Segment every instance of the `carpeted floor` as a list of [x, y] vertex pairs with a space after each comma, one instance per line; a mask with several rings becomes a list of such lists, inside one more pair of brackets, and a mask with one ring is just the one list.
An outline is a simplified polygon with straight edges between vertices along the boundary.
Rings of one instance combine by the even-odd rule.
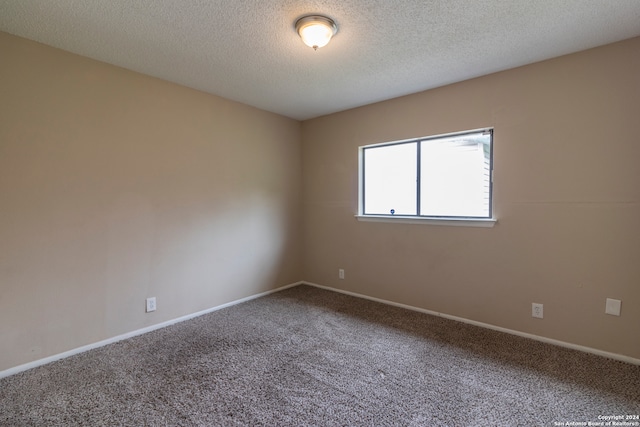
[[316, 425], [323, 426], [553, 426], [602, 421], [603, 416], [640, 414], [640, 367], [468, 325], [307, 286], [299, 286], [101, 348], [0, 380], [0, 426], [262, 426]]

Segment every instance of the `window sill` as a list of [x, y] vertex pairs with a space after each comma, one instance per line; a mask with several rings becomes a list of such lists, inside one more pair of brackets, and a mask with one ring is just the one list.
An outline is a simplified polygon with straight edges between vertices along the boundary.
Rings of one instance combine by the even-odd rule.
[[368, 215], [354, 215], [358, 221], [373, 222], [384, 222], [410, 224], [434, 225], [443, 226], [479, 227], [486, 228], [492, 228], [496, 224], [497, 220], [493, 218], [431, 218], [412, 216]]

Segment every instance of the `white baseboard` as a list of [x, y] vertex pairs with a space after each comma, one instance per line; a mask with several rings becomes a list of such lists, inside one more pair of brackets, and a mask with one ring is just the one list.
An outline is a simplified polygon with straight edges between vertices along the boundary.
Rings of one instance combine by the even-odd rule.
[[444, 318], [485, 328], [542, 342], [576, 350], [636, 365], [640, 365], [640, 359], [614, 353], [608, 352], [593, 348], [570, 343], [501, 327], [460, 317], [399, 303], [339, 289], [325, 286], [305, 281], [301, 283], [311, 286], [326, 290], [340, 293], [381, 303]]
[[78, 354], [113, 343], [140, 335], [216, 311], [228, 307], [303, 284], [326, 290], [344, 294], [402, 308], [448, 319], [535, 340], [608, 358], [640, 366], [640, 359], [561, 341], [518, 331], [451, 315], [369, 296], [313, 283], [306, 281], [300, 281], [271, 290], [243, 298], [211, 308], [140, 329], [67, 351], [1, 371], [0, 378], [6, 377], [40, 366]]
[[104, 340], [67, 351], [1, 371], [0, 372], [0, 378], [6, 377], [40, 366], [81, 353], [110, 344], [140, 335], [200, 316], [228, 307], [238, 304], [289, 288], [305, 283], [306, 282], [297, 282], [271, 290], [243, 298], [211, 308], [153, 325]]

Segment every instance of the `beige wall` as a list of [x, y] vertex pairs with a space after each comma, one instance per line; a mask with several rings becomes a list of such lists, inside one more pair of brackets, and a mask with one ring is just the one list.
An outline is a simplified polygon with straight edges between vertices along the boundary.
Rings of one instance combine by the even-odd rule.
[[[640, 120], [640, 38], [301, 123], [283, 117], [0, 33], [0, 349], [0, 371], [303, 279], [313, 282], [640, 359], [640, 290]], [[364, 144], [485, 127], [494, 126], [496, 174], [494, 208], [499, 221], [494, 229], [484, 229], [357, 222], [357, 147]], [[604, 315], [605, 297], [622, 299], [622, 317]], [[545, 303], [545, 319], [530, 318], [530, 302]], [[158, 312], [144, 314], [144, 298], [158, 297]], [[346, 269], [346, 280], [337, 280], [337, 268]]]
[[[300, 122], [0, 33], [0, 371], [300, 280], [300, 185], [301, 179]], [[151, 295], [157, 297], [157, 312], [144, 314], [144, 300]]]
[[[640, 37], [623, 42], [304, 122], [303, 141], [304, 278], [312, 282], [537, 335], [640, 359], [640, 120]], [[357, 211], [358, 145], [466, 130], [494, 126], [495, 173], [494, 208], [499, 223], [492, 229], [358, 222], [353, 217]], [[614, 317], [604, 313], [606, 297], [622, 299], [622, 316]], [[531, 302], [544, 303], [544, 320], [531, 318]], [[338, 280], [338, 268], [346, 269], [346, 280]]]

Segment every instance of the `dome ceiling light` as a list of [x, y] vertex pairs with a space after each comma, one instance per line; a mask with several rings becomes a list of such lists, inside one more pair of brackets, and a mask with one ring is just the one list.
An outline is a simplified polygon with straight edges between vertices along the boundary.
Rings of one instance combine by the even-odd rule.
[[333, 20], [325, 16], [319, 15], [309, 15], [301, 18], [296, 21], [295, 26], [296, 30], [304, 43], [315, 50], [326, 45], [337, 32], [337, 25]]

